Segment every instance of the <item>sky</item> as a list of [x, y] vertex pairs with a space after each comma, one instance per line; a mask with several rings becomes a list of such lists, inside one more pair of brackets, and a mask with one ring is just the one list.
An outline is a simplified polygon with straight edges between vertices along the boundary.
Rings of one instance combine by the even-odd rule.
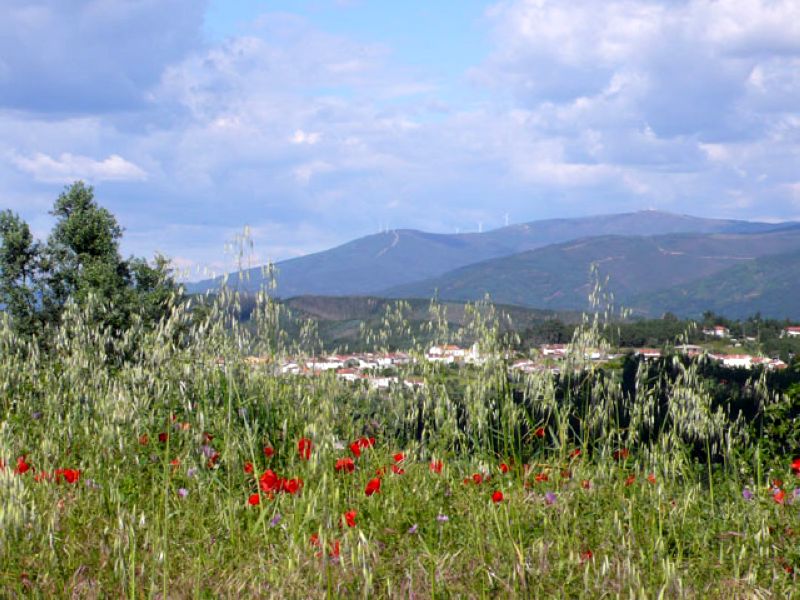
[[151, 258], [157, 251], [171, 258], [186, 279], [197, 279], [233, 268], [244, 231], [251, 264], [303, 255], [386, 229], [409, 228], [448, 233], [483, 230], [537, 219], [656, 209], [703, 216], [770, 221], [800, 219], [800, 8], [798, 0], [402, 0], [0, 0], [0, 209], [10, 208], [28, 221], [36, 235], [46, 237], [53, 220], [47, 213], [63, 187], [80, 178], [94, 187], [97, 200], [112, 211], [125, 229], [123, 253]]

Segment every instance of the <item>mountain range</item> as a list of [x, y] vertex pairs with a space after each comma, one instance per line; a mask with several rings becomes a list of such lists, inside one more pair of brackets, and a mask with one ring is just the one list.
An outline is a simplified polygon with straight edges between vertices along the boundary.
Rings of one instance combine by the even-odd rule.
[[[389, 298], [430, 298], [436, 293], [441, 300], [469, 301], [481, 299], [487, 294], [498, 303], [554, 310], [582, 310], [588, 307], [590, 265], [595, 264], [601, 277], [609, 277], [605, 289], [613, 293], [617, 304], [631, 308], [635, 314], [657, 316], [666, 311], [693, 317], [709, 309], [729, 316], [743, 316], [757, 312], [779, 318], [800, 318], [800, 303], [794, 302], [800, 283], [800, 224], [756, 222], [701, 218], [655, 211], [639, 212], [568, 219], [551, 219], [504, 227], [483, 233], [439, 234], [407, 229], [389, 231], [357, 239], [332, 249], [277, 263], [277, 296], [284, 298], [308, 295], [339, 296], [375, 296]], [[242, 277], [231, 277], [228, 284], [244, 291], [256, 291], [264, 285], [262, 269], [256, 267]], [[221, 278], [189, 284], [188, 291], [196, 293], [216, 289]]]

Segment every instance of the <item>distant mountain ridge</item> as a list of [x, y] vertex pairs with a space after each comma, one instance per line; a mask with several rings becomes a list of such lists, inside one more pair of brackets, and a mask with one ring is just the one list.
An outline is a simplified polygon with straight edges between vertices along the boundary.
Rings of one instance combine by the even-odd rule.
[[[763, 232], [788, 225], [701, 218], [655, 211], [638, 212], [567, 219], [550, 219], [509, 226], [482, 233], [450, 234], [429, 233], [408, 229], [395, 230], [363, 237], [325, 251], [277, 263], [277, 288], [274, 295], [285, 298], [304, 295], [369, 295], [438, 277], [454, 270], [484, 261], [513, 255], [576, 239], [604, 235], [653, 235], [673, 233], [726, 233]], [[231, 276], [227, 285], [246, 291], [257, 291], [265, 284], [261, 266], [248, 270], [243, 278]], [[199, 293], [218, 288], [221, 278], [187, 284], [188, 292]]]
[[800, 307], [790, 291], [800, 286], [785, 284], [800, 272], [800, 228], [783, 226], [773, 230], [753, 233], [713, 233], [671, 234], [656, 236], [605, 236], [585, 238], [462, 267], [435, 278], [383, 290], [382, 295], [389, 297], [423, 297], [437, 294], [443, 300], [476, 300], [488, 293], [495, 302], [546, 309], [585, 309], [590, 288], [589, 271], [591, 265], [596, 264], [601, 276], [610, 278], [606, 290], [613, 293], [617, 302], [643, 315], [657, 316], [666, 311], [693, 317], [704, 311], [727, 308], [741, 316], [759, 311], [779, 318], [800, 316]]

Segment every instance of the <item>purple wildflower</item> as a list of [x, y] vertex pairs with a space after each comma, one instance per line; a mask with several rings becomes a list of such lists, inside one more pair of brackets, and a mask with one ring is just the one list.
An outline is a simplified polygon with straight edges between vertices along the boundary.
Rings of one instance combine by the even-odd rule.
[[197, 475], [198, 469], [195, 467], [190, 467], [187, 471], [187, 476], [191, 478], [195, 477]]
[[207, 444], [206, 444], [201, 447], [202, 452], [205, 457], [210, 459], [215, 453], [215, 451], [213, 447]]
[[411, 534], [416, 534], [418, 527], [419, 526], [415, 523], [408, 529], [408, 533]]
[[545, 501], [547, 505], [551, 505], [555, 503], [557, 499], [557, 495], [555, 493], [551, 492], [547, 492], [545, 495]]
[[448, 516], [443, 514], [439, 514], [436, 518], [438, 522], [444, 523], [449, 521], [449, 517]]
[[280, 513], [276, 513], [274, 517], [271, 519], [270, 523], [270, 527], [274, 527], [278, 525], [282, 519], [282, 517]]
[[40, 411], [36, 411], [31, 414], [32, 419], [37, 420], [41, 419], [42, 415], [42, 412]]
[[179, 488], [177, 491], [178, 496], [183, 499], [187, 497], [189, 493], [189, 491], [185, 488]]
[[753, 499], [754, 495], [752, 491], [745, 487], [742, 491], [742, 495], [744, 499], [745, 500], [749, 501]]

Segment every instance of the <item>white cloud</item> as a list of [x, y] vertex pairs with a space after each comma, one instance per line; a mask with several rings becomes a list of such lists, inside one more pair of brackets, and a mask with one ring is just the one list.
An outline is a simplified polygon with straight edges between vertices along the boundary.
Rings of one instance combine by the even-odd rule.
[[320, 139], [322, 135], [318, 132], [306, 132], [301, 129], [297, 129], [294, 133], [288, 140], [293, 144], [302, 144], [315, 145]]
[[66, 153], [61, 154], [57, 159], [43, 153], [36, 153], [31, 156], [25, 156], [14, 154], [10, 157], [11, 162], [19, 169], [31, 175], [38, 181], [49, 183], [68, 183], [80, 179], [88, 181], [143, 181], [147, 179], [147, 173], [137, 165], [115, 154], [110, 155], [106, 159], [98, 161], [88, 157]]

